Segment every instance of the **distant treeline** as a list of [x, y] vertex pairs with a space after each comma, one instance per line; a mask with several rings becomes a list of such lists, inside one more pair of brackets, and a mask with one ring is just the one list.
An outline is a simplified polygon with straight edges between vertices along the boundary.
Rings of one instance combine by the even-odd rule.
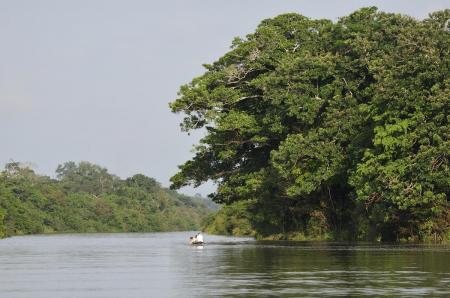
[[0, 237], [13, 235], [43, 233], [64, 232], [143, 232], [189, 230], [195, 230], [199, 229], [201, 221], [210, 211], [206, 201], [199, 197], [189, 197], [162, 187], [155, 179], [139, 174], [123, 180], [116, 176], [108, 173], [107, 169], [88, 162], [67, 162], [59, 166], [56, 171], [57, 178], [53, 179], [46, 176], [37, 175], [32, 169], [17, 162], [11, 162], [6, 165], [4, 171], [0, 173]]
[[422, 21], [404, 15], [380, 12], [374, 7], [360, 9], [334, 22], [324, 19], [314, 20], [295, 13], [284, 14], [261, 22], [255, 32], [233, 41], [230, 51], [213, 63], [205, 65], [205, 73], [181, 87], [178, 98], [171, 104], [172, 112], [185, 114], [181, 129], [187, 131], [202, 129], [206, 131], [192, 159], [181, 165], [179, 173], [172, 177], [173, 188], [189, 185], [199, 185], [210, 179], [218, 185], [217, 191], [210, 196], [217, 202], [226, 205], [215, 217], [208, 218], [207, 230], [232, 234], [254, 234], [263, 238], [411, 241], [441, 240], [450, 238], [450, 125], [450, 9], [435, 12]]

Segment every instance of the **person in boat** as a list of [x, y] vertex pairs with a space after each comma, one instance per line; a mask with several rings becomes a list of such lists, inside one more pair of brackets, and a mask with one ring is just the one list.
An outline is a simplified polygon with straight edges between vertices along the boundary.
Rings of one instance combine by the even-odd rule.
[[200, 233], [199, 233], [194, 236], [195, 237], [190, 237], [190, 239], [189, 243], [192, 244], [202, 244], [203, 242], [203, 235]]
[[196, 236], [195, 239], [197, 243], [203, 243], [203, 236], [200, 231]]

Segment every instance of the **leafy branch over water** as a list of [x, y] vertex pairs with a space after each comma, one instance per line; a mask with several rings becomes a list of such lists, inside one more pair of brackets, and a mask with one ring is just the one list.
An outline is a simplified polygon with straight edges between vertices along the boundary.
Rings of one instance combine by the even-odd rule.
[[216, 217], [207, 219], [209, 230], [235, 234], [243, 230], [260, 236], [306, 238], [409, 240], [443, 239], [449, 236], [450, 215], [448, 198], [450, 190], [449, 155], [450, 33], [448, 27], [450, 10], [435, 12], [422, 22], [407, 16], [380, 12], [375, 8], [363, 8], [334, 23], [328, 20], [315, 20], [293, 13], [262, 21], [254, 33], [234, 40], [230, 51], [214, 63], [206, 66], [206, 73], [180, 88], [179, 96], [170, 106], [174, 113], [185, 113], [182, 130], [206, 129], [207, 133], [196, 148], [195, 156], [180, 167], [180, 172], [171, 178], [173, 189], [189, 184], [197, 185], [212, 179], [218, 184], [218, 190], [211, 195], [214, 201], [227, 205]]

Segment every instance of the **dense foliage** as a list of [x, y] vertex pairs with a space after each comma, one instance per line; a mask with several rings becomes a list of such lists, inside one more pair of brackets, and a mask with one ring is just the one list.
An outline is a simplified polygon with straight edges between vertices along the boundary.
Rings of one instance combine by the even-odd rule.
[[210, 234], [231, 235], [236, 235], [240, 236], [244, 235], [249, 236], [255, 236], [256, 233], [251, 224], [251, 214], [247, 211], [248, 203], [245, 201], [239, 201], [227, 206], [224, 206], [214, 213], [212, 213], [207, 217], [204, 220], [202, 224], [202, 230]]
[[247, 203], [235, 208], [245, 211], [258, 236], [278, 234], [284, 237], [292, 233], [312, 238], [316, 237], [342, 239], [422, 240], [432, 238], [441, 239], [448, 236], [450, 216], [448, 199], [450, 186], [449, 161], [450, 142], [449, 89], [450, 37], [449, 27], [450, 10], [439, 11], [420, 21], [407, 16], [380, 12], [375, 8], [363, 8], [334, 23], [328, 20], [314, 20], [292, 13], [262, 21], [254, 33], [234, 40], [231, 50], [213, 64], [205, 65], [206, 72], [181, 88], [178, 99], [170, 104], [172, 111], [185, 113], [182, 130], [206, 129], [207, 134], [196, 148], [195, 156], [180, 167], [180, 172], [172, 177], [173, 189], [189, 184], [198, 185], [209, 180], [216, 182], [219, 189], [210, 196], [217, 202], [232, 206], [241, 200]]
[[7, 164], [4, 171], [0, 173], [0, 237], [8, 235], [59, 232], [142, 232], [158, 231], [191, 230], [199, 229], [201, 221], [210, 211], [201, 198], [191, 198], [161, 187], [154, 179], [138, 174], [124, 180], [116, 176], [109, 174], [105, 168], [86, 162], [75, 163], [71, 161], [57, 167], [57, 180], [35, 174], [31, 169], [16, 162]]

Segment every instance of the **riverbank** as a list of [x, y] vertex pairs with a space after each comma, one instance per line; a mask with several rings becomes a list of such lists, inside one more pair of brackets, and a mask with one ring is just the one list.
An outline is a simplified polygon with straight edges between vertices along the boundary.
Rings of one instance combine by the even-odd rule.
[[295, 241], [348, 241], [352, 242], [363, 241], [374, 243], [384, 242], [389, 243], [439, 243], [450, 244], [450, 229], [440, 235], [434, 234], [425, 235], [421, 238], [415, 237], [393, 239], [389, 241], [383, 240], [380, 234], [376, 234], [370, 235], [362, 233], [358, 235], [350, 232], [338, 234], [330, 229], [326, 222], [315, 220], [301, 230], [281, 232], [274, 227], [259, 225], [255, 221], [255, 216], [247, 210], [252, 207], [250, 202], [237, 202], [227, 206], [223, 206], [220, 210], [210, 214], [202, 223], [202, 229], [207, 233], [219, 235], [243, 237], [247, 236], [252, 237], [258, 240]]
[[39, 175], [29, 168], [22, 167], [20, 163], [7, 164], [5, 171], [0, 173], [0, 238], [13, 235], [36, 234], [47, 234], [63, 232], [91, 233], [96, 232], [150, 232], [192, 230], [198, 230], [204, 217], [211, 212], [204, 199], [197, 197], [189, 197], [163, 187], [152, 178], [139, 174], [123, 179], [109, 173], [104, 168], [85, 162], [77, 164], [69, 162], [59, 167], [57, 179]]

